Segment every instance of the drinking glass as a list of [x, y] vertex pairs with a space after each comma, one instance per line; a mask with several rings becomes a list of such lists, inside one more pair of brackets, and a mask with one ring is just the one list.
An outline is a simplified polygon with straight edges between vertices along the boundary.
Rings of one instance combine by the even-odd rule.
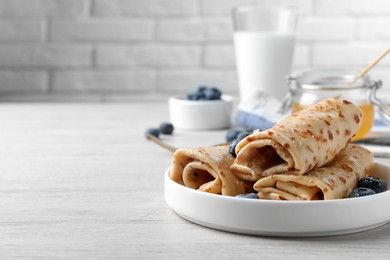
[[264, 92], [281, 101], [288, 91], [286, 78], [291, 72], [296, 34], [296, 27], [298, 14], [296, 10], [292, 8], [269, 6], [242, 6], [233, 9], [234, 37], [234, 43], [239, 87], [239, 91], [241, 102], [246, 100], [255, 98]]

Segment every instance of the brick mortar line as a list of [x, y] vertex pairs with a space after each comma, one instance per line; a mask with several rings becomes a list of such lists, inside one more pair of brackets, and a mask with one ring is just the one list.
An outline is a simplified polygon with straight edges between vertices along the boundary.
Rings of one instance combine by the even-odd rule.
[[95, 0], [87, 0], [86, 3], [86, 9], [85, 7], [86, 11], [86, 17], [94, 17], [93, 14], [93, 12], [95, 4]]
[[42, 23], [41, 27], [42, 25], [42, 43], [44, 43], [48, 44], [50, 41], [50, 26], [49, 21], [48, 19], [44, 19], [40, 22]]
[[45, 93], [49, 93], [53, 92], [54, 82], [54, 72], [53, 74], [52, 69], [47, 69], [46, 76], [47, 74], [46, 79], [46, 89]]

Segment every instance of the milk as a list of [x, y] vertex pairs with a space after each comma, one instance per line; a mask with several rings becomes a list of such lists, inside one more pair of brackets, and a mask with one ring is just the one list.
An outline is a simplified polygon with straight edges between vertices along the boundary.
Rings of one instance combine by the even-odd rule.
[[254, 97], [258, 91], [263, 91], [271, 95], [281, 101], [286, 94], [288, 89], [287, 85], [286, 76], [290, 74], [291, 69], [295, 38], [295, 34], [291, 33], [264, 32], [238, 31], [234, 33], [234, 40], [240, 95], [241, 101]]

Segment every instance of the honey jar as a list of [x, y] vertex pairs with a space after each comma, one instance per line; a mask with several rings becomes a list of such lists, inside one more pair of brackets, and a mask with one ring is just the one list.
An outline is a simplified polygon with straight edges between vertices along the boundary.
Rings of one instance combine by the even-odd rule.
[[318, 69], [304, 72], [299, 75], [289, 75], [288, 80], [289, 92], [283, 102], [282, 111], [287, 112], [290, 108], [292, 113], [296, 112], [323, 99], [337, 97], [351, 101], [362, 109], [363, 113], [363, 121], [361, 127], [353, 139], [354, 140], [360, 139], [368, 135], [374, 123], [375, 109], [377, 105], [385, 120], [389, 118], [389, 108], [385, 106], [383, 102], [376, 97], [376, 90], [381, 87], [382, 81], [371, 81], [368, 75], [361, 78], [357, 78], [358, 72], [353, 70], [341, 69]]

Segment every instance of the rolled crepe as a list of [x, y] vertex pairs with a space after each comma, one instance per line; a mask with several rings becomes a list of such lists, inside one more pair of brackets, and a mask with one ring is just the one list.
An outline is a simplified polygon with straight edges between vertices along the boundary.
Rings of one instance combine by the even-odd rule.
[[182, 148], [176, 150], [173, 156], [173, 160], [170, 175], [171, 179], [178, 183], [193, 189], [211, 193], [233, 196], [253, 191], [253, 182], [251, 183], [240, 179], [231, 172], [230, 167], [234, 160], [229, 151], [227, 146], [217, 146], [213, 147], [208, 147], [192, 149]]
[[317, 167], [320, 167], [332, 161], [335, 157], [347, 144], [356, 133], [360, 127], [362, 119], [362, 111], [356, 106], [349, 101], [336, 98], [324, 100], [314, 105], [308, 107], [285, 118], [268, 130], [251, 134], [242, 140], [236, 147], [237, 158], [231, 168], [234, 174], [243, 179], [252, 181], [256, 181], [263, 177], [293, 170], [298, 174], [303, 174]]
[[283, 174], [276, 174], [260, 179], [255, 183], [254, 188], [258, 193], [258, 197], [263, 199], [282, 200], [309, 200], [322, 199], [326, 200], [343, 198], [347, 197], [352, 190], [357, 186], [358, 181], [368, 173], [373, 165], [373, 157], [370, 151], [358, 145], [347, 145], [347, 147], [341, 151], [333, 161], [327, 165], [313, 170], [304, 175], [296, 174], [292, 172]]

